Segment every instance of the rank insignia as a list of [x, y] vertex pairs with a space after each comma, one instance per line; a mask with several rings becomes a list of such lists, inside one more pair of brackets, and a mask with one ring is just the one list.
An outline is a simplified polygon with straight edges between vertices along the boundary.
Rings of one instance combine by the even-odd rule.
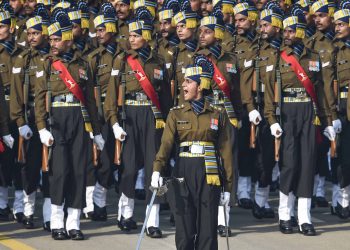
[[237, 70], [235, 65], [234, 64], [226, 63], [226, 71], [229, 73], [237, 73]]
[[320, 71], [320, 63], [317, 61], [309, 61], [309, 71], [313, 71], [317, 72]]
[[163, 80], [163, 70], [155, 69], [154, 70], [154, 78], [158, 80]]
[[86, 70], [85, 70], [81, 68], [79, 68], [78, 73], [79, 71], [79, 76], [81, 79], [88, 80], [87, 74]]
[[218, 130], [218, 119], [212, 118], [210, 124], [210, 128], [214, 130]]

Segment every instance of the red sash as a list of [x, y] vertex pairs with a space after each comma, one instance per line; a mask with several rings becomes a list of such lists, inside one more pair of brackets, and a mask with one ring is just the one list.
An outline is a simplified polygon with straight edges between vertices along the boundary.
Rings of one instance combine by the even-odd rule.
[[215, 82], [223, 92], [229, 99], [231, 99], [230, 92], [230, 88], [228, 83], [224, 76], [220, 71], [216, 65], [215, 62], [214, 64], [210, 58], [207, 59], [213, 63], [214, 69], [214, 74], [213, 79]]
[[5, 150], [5, 148], [3, 143], [0, 139], [0, 153], [3, 153]]
[[64, 65], [60, 60], [58, 60], [52, 63], [52, 65], [56, 71], [60, 71], [59, 76], [71, 93], [84, 105], [85, 105], [85, 98], [83, 94], [82, 90], [80, 87], [73, 78]]
[[310, 79], [302, 67], [297, 60], [293, 55], [289, 55], [289, 57], [285, 51], [282, 51], [281, 54], [280, 54], [283, 60], [291, 64], [291, 67], [297, 76], [298, 80], [301, 82], [304, 87], [306, 91], [310, 96], [312, 100], [316, 105], [316, 107], [318, 103], [317, 100], [317, 96], [315, 91], [314, 86]]
[[151, 100], [154, 105], [156, 106], [159, 111], [161, 111], [160, 103], [158, 99], [157, 94], [149, 79], [148, 78], [138, 60], [129, 55], [127, 58], [127, 61], [130, 66], [135, 73], [135, 76], [139, 82], [143, 90], [146, 94]]

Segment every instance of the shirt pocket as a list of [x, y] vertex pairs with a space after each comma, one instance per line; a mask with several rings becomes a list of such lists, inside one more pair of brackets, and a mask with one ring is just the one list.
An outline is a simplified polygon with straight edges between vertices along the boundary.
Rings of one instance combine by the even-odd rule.
[[109, 65], [106, 66], [101, 68], [98, 68], [97, 73], [97, 79], [96, 79], [101, 86], [108, 84], [109, 78], [111, 77], [112, 67]]
[[185, 130], [190, 130], [192, 127], [191, 123], [177, 123], [177, 129], [178, 131]]
[[341, 85], [344, 81], [346, 81], [350, 80], [350, 74], [349, 76], [350, 68], [350, 64], [348, 60], [346, 59], [339, 61], [337, 65], [338, 76], [338, 80]]
[[10, 80], [9, 69], [7, 65], [3, 64], [0, 64], [0, 74], [1, 80], [3, 85], [8, 85], [6, 84], [10, 82]]

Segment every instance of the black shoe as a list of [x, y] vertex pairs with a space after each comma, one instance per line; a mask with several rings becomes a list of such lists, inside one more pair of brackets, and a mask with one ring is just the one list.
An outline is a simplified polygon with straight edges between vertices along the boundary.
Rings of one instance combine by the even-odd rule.
[[278, 190], [279, 188], [279, 177], [277, 180], [273, 181], [272, 182], [270, 186], [270, 192], [274, 192]]
[[[224, 237], [226, 237], [226, 227], [222, 225], [218, 225], [217, 231], [219, 236]], [[232, 235], [232, 233], [230, 228], [229, 226], [227, 231], [228, 233], [228, 237], [231, 237]]]
[[20, 213], [17, 213], [13, 215], [15, 220], [19, 223], [22, 223], [24, 217], [24, 213], [22, 212], [18, 212]]
[[63, 228], [59, 229], [52, 229], [52, 238], [55, 240], [64, 240], [68, 239], [68, 237], [65, 229]]
[[23, 220], [22, 221], [23, 224], [26, 229], [32, 229], [34, 228], [33, 215], [29, 216], [24, 216]]
[[292, 227], [298, 227], [298, 222], [295, 216], [292, 216], [291, 219], [291, 223]]
[[292, 234], [293, 232], [293, 228], [291, 222], [291, 220], [280, 220], [279, 222], [279, 226], [280, 232], [282, 232], [284, 234]]
[[43, 223], [43, 230], [46, 231], [51, 232], [50, 221], [46, 221], [48, 222]]
[[135, 189], [135, 199], [141, 200], [145, 200], [146, 196], [146, 193], [144, 189]]
[[264, 216], [264, 207], [260, 207], [254, 200], [252, 211], [253, 216], [258, 219], [262, 219]]
[[70, 239], [75, 240], [84, 240], [84, 236], [81, 230], [71, 229], [73, 230], [69, 230], [68, 234]]
[[162, 231], [157, 227], [148, 227], [146, 230], [147, 237], [148, 236], [151, 238], [162, 238]]
[[137, 229], [137, 225], [135, 221], [133, 221], [132, 217], [127, 219], [125, 219], [122, 217], [121, 216], [121, 220], [117, 222], [118, 227], [123, 231], [129, 231], [135, 229]]
[[11, 215], [11, 209], [7, 206], [6, 208], [2, 209], [0, 207], [0, 221], [9, 221], [11, 218], [10, 213]]
[[94, 205], [94, 211], [91, 216], [91, 219], [94, 221], [106, 221], [107, 219], [107, 215], [106, 206], [102, 208], [98, 206], [95, 203]]
[[318, 196], [320, 197], [316, 197], [316, 203], [318, 207], [328, 207], [328, 202], [325, 198], [325, 197]]
[[275, 218], [275, 214], [273, 209], [269, 207], [269, 208], [264, 207], [263, 218], [266, 218], [271, 219]]
[[92, 210], [91, 212], [85, 213], [84, 212], [85, 219], [93, 220], [92, 219], [94, 213]]
[[175, 221], [174, 216], [175, 215], [171, 214], [169, 219], [169, 223], [170, 222], [172, 226], [175, 226]]
[[298, 227], [298, 231], [306, 236], [315, 236], [316, 234], [316, 232], [312, 224], [305, 223], [303, 224], [302, 225]]
[[335, 208], [336, 215], [341, 219], [345, 219], [349, 218], [349, 207], [344, 207], [346, 208], [342, 207], [338, 202], [337, 205]]
[[245, 198], [241, 198], [243, 199], [239, 199], [238, 202], [238, 206], [245, 209], [252, 209], [253, 205], [253, 203], [251, 199]]

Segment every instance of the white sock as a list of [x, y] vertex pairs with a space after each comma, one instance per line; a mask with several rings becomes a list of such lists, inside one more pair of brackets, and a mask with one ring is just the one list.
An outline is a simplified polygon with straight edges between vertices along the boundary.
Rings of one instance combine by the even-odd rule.
[[86, 214], [90, 212], [93, 212], [94, 210], [93, 199], [93, 195], [95, 187], [96, 186], [87, 186], [86, 189], [86, 206], [83, 210], [84, 213]]
[[69, 231], [73, 229], [78, 230], [80, 230], [80, 219], [81, 209], [72, 208], [68, 207], [67, 209], [68, 215], [66, 222], [66, 230]]
[[59, 229], [64, 228], [64, 216], [63, 205], [59, 206], [57, 205], [51, 204], [51, 220], [50, 218], [51, 224], [50, 223], [51, 229]]
[[305, 223], [310, 224], [311, 224], [311, 216], [310, 212], [311, 206], [311, 198], [307, 198], [299, 197], [298, 200], [298, 219], [299, 225], [301, 225]]
[[[150, 215], [147, 222], [147, 228], [152, 227], [159, 227], [159, 215], [160, 205], [158, 204], [153, 204], [151, 208], [151, 210]], [[147, 214], [149, 207], [147, 204], [146, 213]]]
[[24, 200], [23, 198], [24, 204], [24, 215], [29, 217], [30, 216], [34, 214], [35, 205], [36, 191], [35, 191], [28, 195], [24, 190], [23, 192]]
[[43, 219], [44, 223], [49, 222], [51, 218], [50, 219], [51, 215], [51, 199], [49, 198], [44, 198], [43, 207]]
[[15, 193], [15, 197], [13, 205], [13, 214], [20, 213], [20, 212], [24, 212], [24, 197], [23, 190], [16, 190]]
[[107, 189], [102, 186], [97, 182], [96, 181], [95, 188], [93, 194], [93, 200], [96, 205], [101, 208], [105, 207], [106, 205]]
[[134, 199], [130, 198], [128, 198], [123, 192], [119, 200], [118, 207], [118, 219], [120, 222], [122, 216], [126, 219], [130, 218], [133, 216], [134, 204]]

